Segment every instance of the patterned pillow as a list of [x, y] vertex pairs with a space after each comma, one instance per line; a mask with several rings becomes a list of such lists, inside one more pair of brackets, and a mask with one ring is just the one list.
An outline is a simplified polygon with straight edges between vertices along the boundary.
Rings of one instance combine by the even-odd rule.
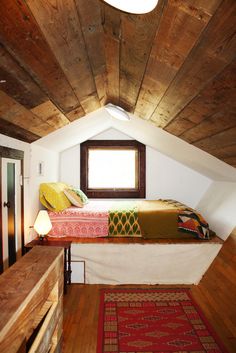
[[72, 187], [72, 190], [81, 198], [81, 202], [82, 201], [84, 205], [88, 203], [89, 202], [88, 198], [85, 194], [81, 189]]
[[72, 188], [70, 189], [68, 188], [64, 190], [64, 192], [67, 197], [72, 204], [77, 207], [83, 207], [87, 202], [88, 204], [88, 199], [86, 195], [79, 189]]

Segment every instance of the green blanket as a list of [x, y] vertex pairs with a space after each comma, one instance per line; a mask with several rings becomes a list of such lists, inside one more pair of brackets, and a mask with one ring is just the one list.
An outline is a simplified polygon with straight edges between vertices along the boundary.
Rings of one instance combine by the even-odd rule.
[[140, 201], [138, 205], [138, 219], [142, 234], [143, 237], [148, 239], [155, 238], [192, 238], [191, 234], [181, 232], [178, 228], [178, 216], [179, 210], [187, 207], [177, 202], [169, 202], [161, 200], [146, 200], [144, 201]]
[[[158, 238], [164, 238], [171, 239], [175, 238], [188, 239], [193, 237], [193, 234], [202, 239], [203, 237], [198, 235], [200, 227], [202, 227], [202, 222], [199, 221], [200, 217], [194, 210], [183, 204], [173, 200], [147, 200], [143, 201], [123, 201], [115, 202], [109, 211], [109, 236], [141, 236], [147, 239]], [[187, 219], [183, 212], [187, 212], [196, 216]], [[209, 225], [205, 222], [204, 234], [209, 231]], [[179, 215], [182, 215], [181, 224], [179, 221]], [[204, 239], [208, 239], [210, 238], [205, 236]]]
[[141, 233], [138, 221], [138, 211], [137, 202], [131, 201], [120, 201], [113, 204], [109, 211], [109, 236], [141, 236]]

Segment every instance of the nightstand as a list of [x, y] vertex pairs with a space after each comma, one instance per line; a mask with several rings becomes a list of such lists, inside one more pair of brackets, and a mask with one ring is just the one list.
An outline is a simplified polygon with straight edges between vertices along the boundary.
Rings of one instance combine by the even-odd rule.
[[63, 247], [64, 249], [64, 293], [68, 292], [67, 291], [67, 284], [71, 284], [71, 241], [56, 240], [51, 238], [50, 239], [46, 238], [42, 240], [36, 239], [33, 240], [24, 246], [26, 251], [27, 252], [35, 246], [39, 245], [40, 246], [48, 246]]

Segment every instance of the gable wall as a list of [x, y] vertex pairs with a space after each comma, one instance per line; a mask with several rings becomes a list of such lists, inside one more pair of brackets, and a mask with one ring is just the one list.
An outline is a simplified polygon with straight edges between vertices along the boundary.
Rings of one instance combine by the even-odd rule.
[[[210, 185], [212, 181], [206, 177], [177, 162], [154, 149], [146, 145], [146, 199], [170, 198], [175, 199], [187, 204], [192, 207], [195, 207]], [[75, 146], [60, 153], [60, 160], [59, 179], [64, 182], [74, 185], [80, 186], [80, 144]], [[94, 139], [131, 139], [130, 137], [114, 129], [109, 129], [92, 138]]]
[[222, 182], [213, 182], [207, 191], [202, 198], [196, 208], [205, 216], [212, 228], [221, 238], [225, 240], [229, 236], [232, 231], [236, 232], [234, 229], [236, 226], [236, 183]]

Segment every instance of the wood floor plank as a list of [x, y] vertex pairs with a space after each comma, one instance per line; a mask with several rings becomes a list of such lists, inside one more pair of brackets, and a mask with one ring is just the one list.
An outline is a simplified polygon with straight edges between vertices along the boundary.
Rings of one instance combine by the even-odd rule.
[[[214, 329], [230, 353], [235, 353], [236, 345], [236, 308], [235, 304], [236, 292], [236, 285], [235, 281], [229, 281], [229, 276], [233, 276], [236, 270], [235, 266], [236, 236], [231, 235], [225, 242], [220, 252], [198, 285], [189, 286], [193, 297], [205, 315], [210, 324]], [[68, 289], [68, 293], [64, 298], [64, 322], [63, 353], [96, 353], [98, 316], [99, 308], [99, 293], [102, 288], [166, 288], [187, 287], [182, 285], [175, 286], [167, 285], [156, 286], [138, 285], [128, 285], [118, 286], [98, 285], [94, 284], [88, 285], [72, 284]]]

